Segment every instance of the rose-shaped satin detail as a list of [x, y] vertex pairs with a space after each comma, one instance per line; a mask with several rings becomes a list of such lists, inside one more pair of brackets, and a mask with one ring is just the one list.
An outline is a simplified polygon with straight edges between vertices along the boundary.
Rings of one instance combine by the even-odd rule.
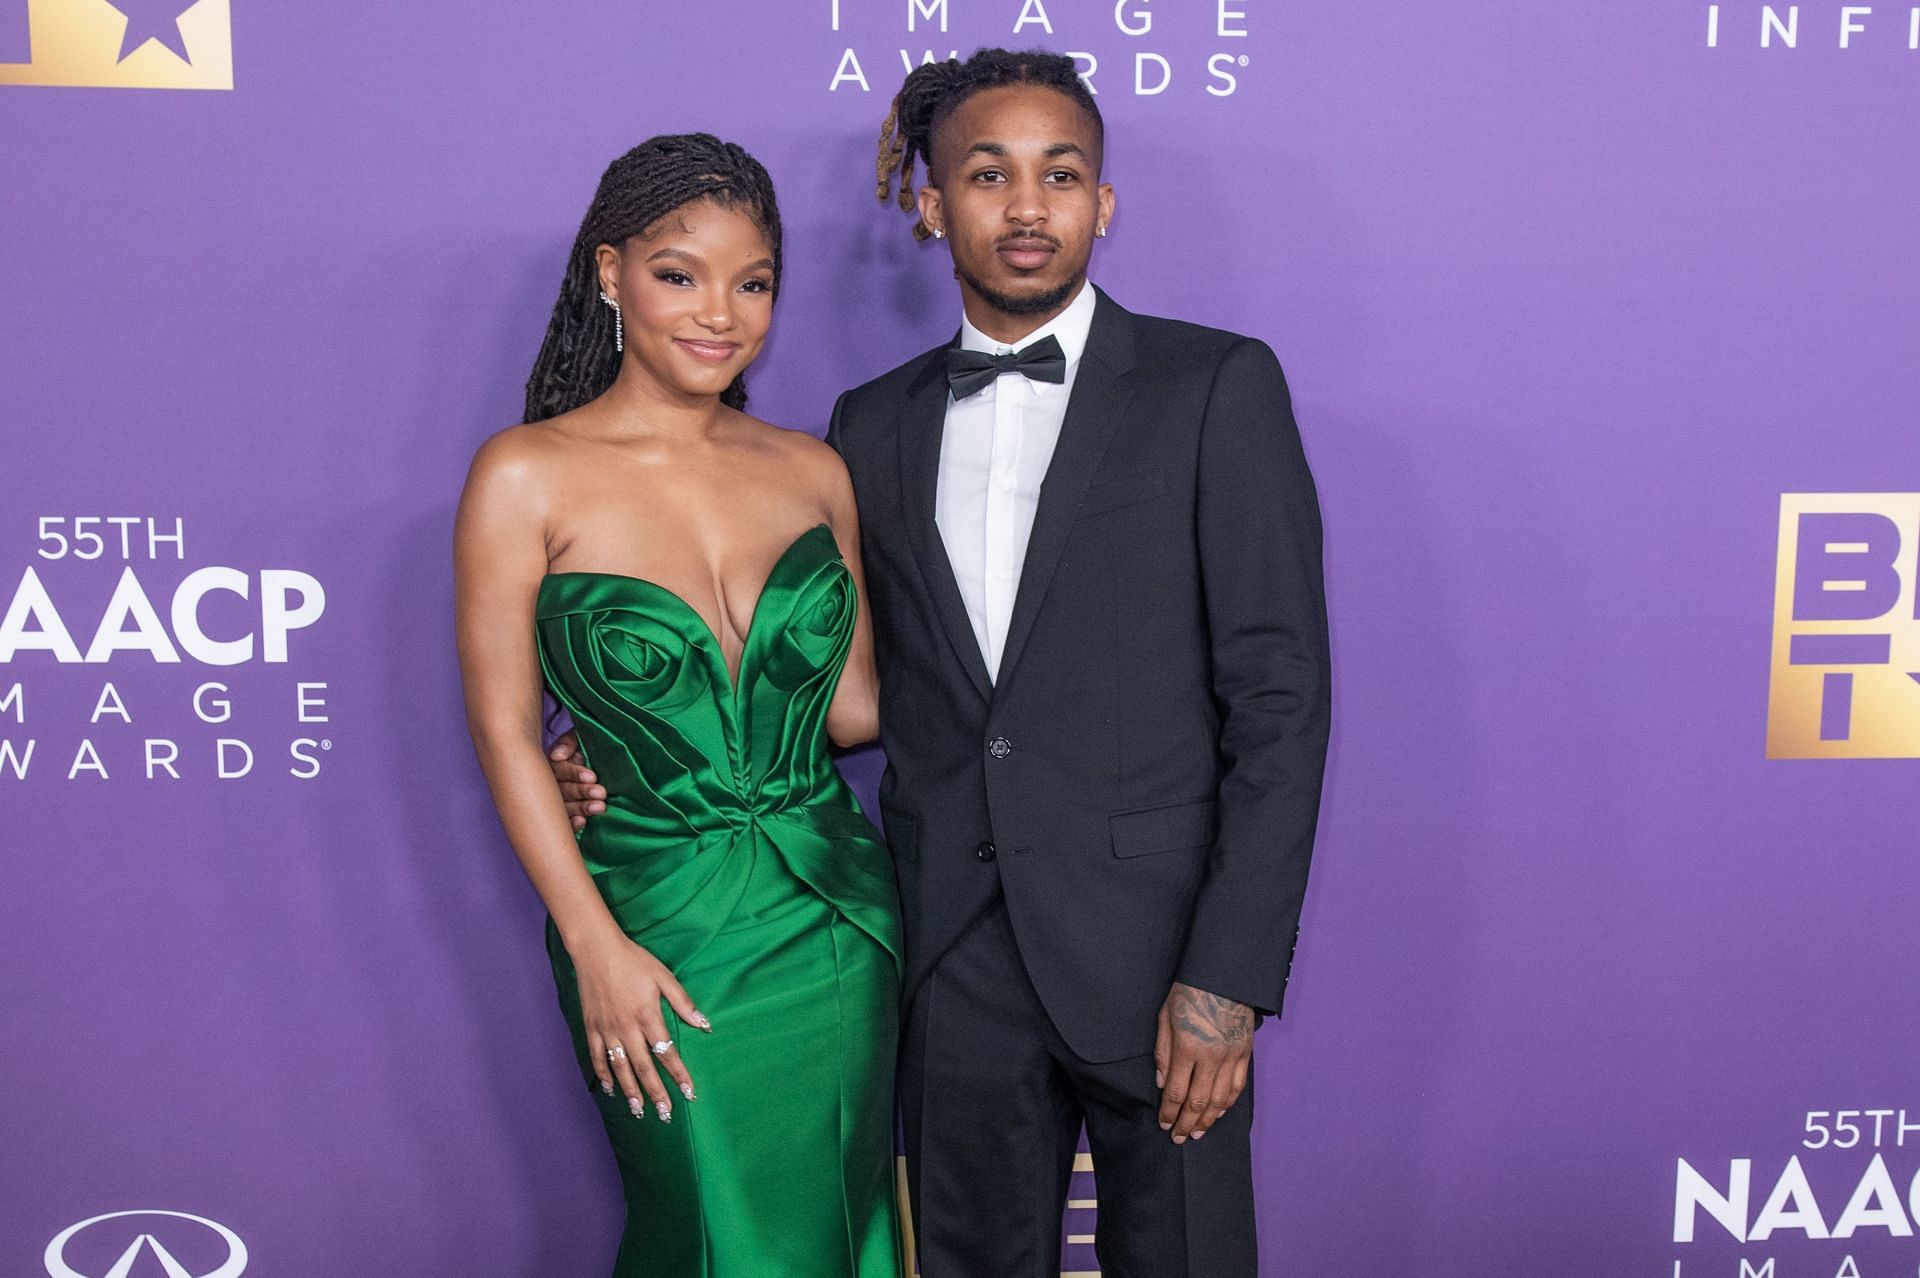
[[793, 595], [793, 605], [785, 624], [778, 627], [775, 641], [769, 645], [760, 675], [768, 682], [790, 693], [825, 673], [835, 682], [851, 639], [857, 601], [852, 579], [843, 562], [836, 560], [822, 566]]
[[757, 855], [772, 852], [851, 922], [897, 953], [889, 861], [827, 753], [825, 720], [857, 621], [857, 594], [830, 527], [821, 524], [797, 537], [772, 567], [755, 607], [735, 681], [729, 678], [721, 647], [700, 615], [675, 593], [642, 578], [602, 573], [553, 573], [542, 581], [536, 609], [537, 639], [547, 686], [572, 715], [587, 760], [608, 790], [608, 810], [590, 821], [579, 848], [603, 896], [630, 935], [676, 961], [698, 953], [724, 924]]
[[654, 619], [625, 611], [596, 616], [592, 634], [602, 653], [602, 671], [625, 698], [660, 715], [671, 715], [712, 695], [712, 672], [703, 658], [692, 650], [683, 633]]

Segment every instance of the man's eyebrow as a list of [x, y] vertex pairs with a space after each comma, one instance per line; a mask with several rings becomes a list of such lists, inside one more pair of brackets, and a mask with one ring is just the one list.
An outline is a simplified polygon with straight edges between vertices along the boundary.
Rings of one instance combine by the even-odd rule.
[[[1075, 156], [1090, 163], [1091, 157], [1084, 148], [1077, 143], [1069, 141], [1062, 141], [1051, 144], [1044, 149], [1043, 155], [1049, 159], [1069, 155]], [[983, 154], [1005, 159], [1011, 153], [1005, 144], [991, 141], [981, 141], [973, 144], [966, 153], [967, 158], [977, 154]]]

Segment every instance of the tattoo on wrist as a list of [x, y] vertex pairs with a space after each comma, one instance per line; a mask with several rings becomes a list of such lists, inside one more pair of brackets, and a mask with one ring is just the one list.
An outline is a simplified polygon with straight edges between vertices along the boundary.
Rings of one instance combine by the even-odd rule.
[[1187, 986], [1177, 986], [1174, 992], [1170, 1017], [1180, 1030], [1209, 1045], [1217, 1044], [1237, 1048], [1250, 1044], [1254, 1026], [1253, 1010], [1246, 1005]]

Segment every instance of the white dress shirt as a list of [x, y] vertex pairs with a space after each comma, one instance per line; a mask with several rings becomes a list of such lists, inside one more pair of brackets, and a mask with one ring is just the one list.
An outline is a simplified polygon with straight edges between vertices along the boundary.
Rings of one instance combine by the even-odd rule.
[[1012, 347], [990, 338], [962, 317], [960, 347], [994, 355], [1022, 349], [1051, 335], [1058, 340], [1066, 359], [1065, 381], [1058, 384], [1031, 381], [1018, 373], [1003, 374], [983, 390], [963, 400], [949, 400], [944, 421], [936, 491], [936, 521], [989, 675], [996, 679], [1040, 493], [1058, 439], [1095, 310], [1096, 294], [1086, 283], [1066, 309]]

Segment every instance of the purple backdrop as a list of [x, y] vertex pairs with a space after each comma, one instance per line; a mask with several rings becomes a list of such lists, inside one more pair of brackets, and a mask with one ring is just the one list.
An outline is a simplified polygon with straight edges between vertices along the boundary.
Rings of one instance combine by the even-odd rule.
[[[100, 1278], [146, 1232], [197, 1278], [236, 1252], [216, 1231], [175, 1216], [92, 1218], [122, 1211], [189, 1212], [243, 1238], [251, 1274], [584, 1277], [605, 1273], [618, 1223], [613, 1167], [572, 1069], [539, 940], [539, 906], [500, 836], [465, 738], [450, 633], [449, 516], [475, 443], [512, 421], [575, 225], [605, 162], [649, 133], [705, 128], [748, 144], [780, 184], [791, 254], [771, 350], [751, 378], [762, 415], [818, 430], [836, 393], [944, 337], [957, 317], [943, 258], [872, 201], [872, 148], [904, 55], [1033, 42], [1092, 55], [1120, 208], [1094, 276], [1127, 305], [1258, 334], [1282, 354], [1326, 507], [1338, 695], [1328, 802], [1287, 1017], [1259, 1038], [1257, 1157], [1266, 1274], [1720, 1278], [1911, 1278], [1920, 1267], [1915, 710], [1920, 489], [1920, 176], [1920, 12], [1907, 3], [1146, 0], [723, 0], [542, 6], [200, 4], [93, 0], [0, 0], [0, 211], [0, 1015], [0, 1272]], [[1783, 495], [1880, 515], [1892, 538], [1815, 547], [1875, 563], [1826, 574], [1839, 619], [1774, 605], [1792, 570], [1811, 580]], [[1852, 668], [1779, 658], [1792, 628], [1891, 633], [1894, 657]], [[1839, 760], [1846, 687], [1856, 721], [1895, 725]], [[107, 86], [216, 80], [230, 33], [231, 91]], [[166, 1272], [148, 1245], [129, 1273]]]

